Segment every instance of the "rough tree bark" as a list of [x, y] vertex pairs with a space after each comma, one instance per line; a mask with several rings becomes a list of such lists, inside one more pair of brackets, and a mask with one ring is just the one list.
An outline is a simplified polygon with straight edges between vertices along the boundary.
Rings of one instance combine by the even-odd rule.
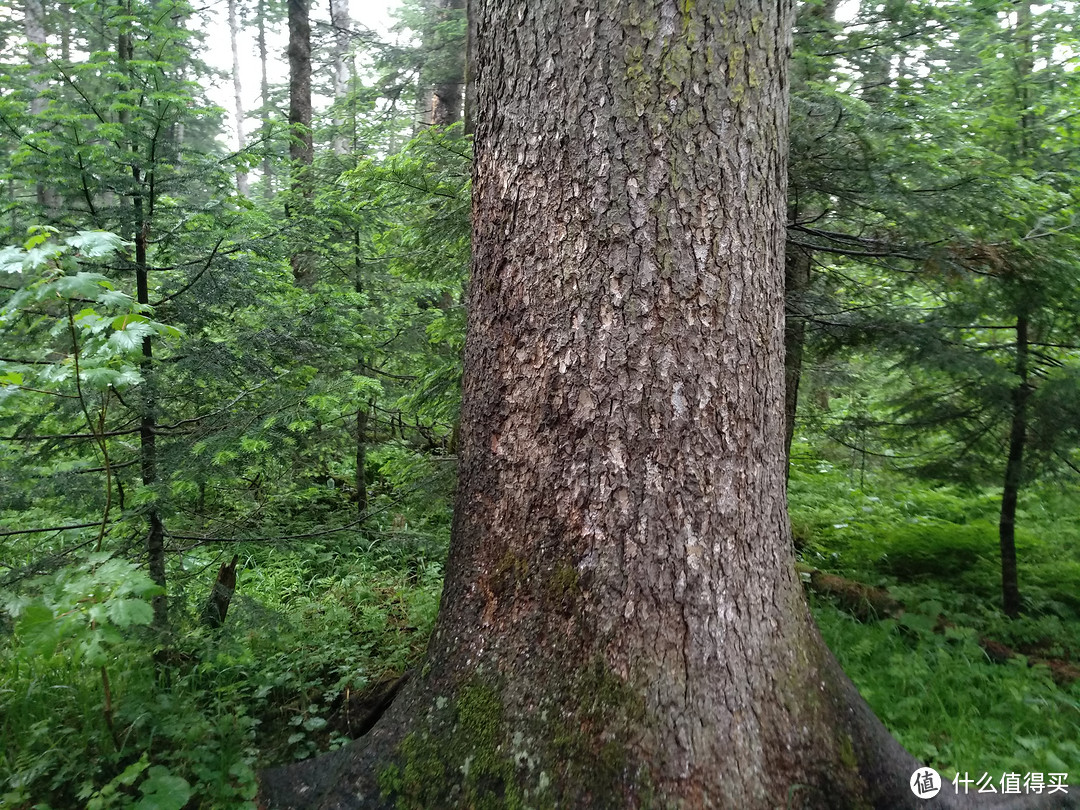
[[771, 808], [945, 807], [947, 799], [922, 802], [907, 787], [916, 762], [895, 743], [843, 675], [815, 630], [794, 570], [784, 503], [783, 248], [785, 235], [786, 59], [790, 7], [757, 0], [688, 4], [674, 0], [481, 0], [476, 6], [478, 99], [472, 263], [457, 506], [441, 611], [424, 664], [369, 736], [340, 752], [264, 775], [262, 799], [269, 808]]

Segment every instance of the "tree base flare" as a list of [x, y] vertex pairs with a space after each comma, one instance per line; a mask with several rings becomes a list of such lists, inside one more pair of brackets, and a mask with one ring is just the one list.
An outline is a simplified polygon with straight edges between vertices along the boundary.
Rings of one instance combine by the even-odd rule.
[[[580, 676], [589, 681], [589, 697], [566, 716], [538, 706], [531, 717], [512, 716], [499, 688], [475, 674], [448, 693], [444, 677], [418, 677], [407, 686], [374, 731], [343, 749], [305, 762], [263, 773], [259, 806], [265, 810], [405, 810], [416, 808], [646, 808], [691, 807], [751, 810], [782, 807], [809, 810], [935, 808], [1077, 808], [1080, 804], [1067, 794], [1014, 796], [956, 795], [948, 784], [935, 799], [923, 800], [913, 794], [909, 783], [919, 764], [892, 738], [819, 640], [822, 657], [825, 711], [836, 723], [815, 749], [792, 758], [805, 764], [801, 772], [752, 797], [736, 785], [728, 794], [714, 785], [686, 786], [674, 793], [651, 766], [669, 756], [668, 752], [640, 750], [640, 742], [650, 735], [637, 733], [628, 724], [651, 722], [643, 712], [644, 700], [627, 692], [617, 677], [592, 665]], [[623, 725], [621, 739], [610, 732]]]

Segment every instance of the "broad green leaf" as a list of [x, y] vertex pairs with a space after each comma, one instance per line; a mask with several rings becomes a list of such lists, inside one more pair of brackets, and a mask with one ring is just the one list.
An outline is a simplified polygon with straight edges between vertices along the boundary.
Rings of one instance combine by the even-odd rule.
[[148, 767], [148, 757], [145, 752], [138, 761], [127, 766], [121, 774], [116, 777], [114, 781], [129, 786], [133, 784], [138, 778]]
[[141, 347], [143, 338], [154, 335], [155, 331], [148, 323], [132, 323], [110, 335], [108, 342], [109, 347], [119, 353], [130, 351]]
[[136, 810], [181, 810], [191, 798], [192, 792], [190, 785], [184, 778], [172, 774], [167, 768], [160, 766], [154, 766], [149, 769], [148, 778], [139, 786], [143, 796], [135, 805]]
[[117, 330], [123, 330], [136, 323], [148, 323], [149, 319], [140, 314], [128, 313], [114, 318], [111, 322], [112, 327]]
[[153, 610], [151, 605], [144, 600], [123, 598], [110, 600], [107, 604], [107, 614], [110, 620], [119, 627], [127, 627], [133, 625], [149, 625], [153, 619]]
[[112, 233], [101, 231], [80, 231], [76, 235], [64, 239], [65, 243], [76, 249], [84, 256], [91, 258], [96, 258], [109, 255], [123, 248], [126, 244], [120, 237]]
[[97, 295], [97, 300], [103, 305], [107, 307], [118, 307], [122, 306], [127, 307], [133, 304], [134, 300], [131, 296], [116, 290], [107, 290]]
[[26, 253], [23, 264], [25, 269], [34, 270], [38, 269], [57, 257], [59, 254], [55, 246], [52, 245], [30, 248]]
[[96, 300], [102, 293], [102, 288], [109, 290], [113, 289], [113, 284], [108, 278], [98, 273], [80, 272], [72, 276], [66, 276], [56, 279], [51, 286], [51, 290], [61, 297], [68, 298], [86, 298]]
[[10, 274], [21, 273], [23, 269], [23, 265], [24, 255], [23, 251], [16, 247], [9, 246], [0, 249], [0, 272], [4, 272]]

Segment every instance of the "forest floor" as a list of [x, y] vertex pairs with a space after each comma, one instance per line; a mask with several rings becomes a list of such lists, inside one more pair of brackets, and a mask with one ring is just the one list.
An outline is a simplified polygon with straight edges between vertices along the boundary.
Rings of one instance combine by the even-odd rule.
[[[57, 810], [61, 808], [253, 808], [256, 771], [342, 746], [363, 732], [376, 697], [421, 660], [438, 606], [447, 524], [419, 533], [404, 514], [393, 516], [375, 537], [289, 547], [239, 546], [242, 573], [225, 626], [213, 631], [199, 624], [199, 606], [224, 550], [187, 558], [171, 602], [176, 636], [165, 653], [131, 618], [130, 572], [89, 564], [39, 585], [40, 594], [6, 606], [20, 615], [0, 644], [0, 807]], [[1048, 485], [1024, 493], [1017, 536], [1024, 614], [1011, 621], [1000, 612], [995, 490], [935, 485], [885, 471], [861, 471], [815, 458], [795, 458], [790, 487], [792, 521], [812, 607], [825, 638], [866, 699], [906, 748], [945, 775], [1076, 772], [1080, 757], [1080, 498], [1074, 487]]]

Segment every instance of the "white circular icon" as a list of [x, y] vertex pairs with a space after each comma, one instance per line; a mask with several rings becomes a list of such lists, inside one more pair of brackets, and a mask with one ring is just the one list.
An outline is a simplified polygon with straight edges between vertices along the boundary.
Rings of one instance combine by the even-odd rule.
[[928, 767], [921, 767], [913, 773], [909, 783], [912, 791], [914, 795], [922, 799], [928, 799], [932, 798], [938, 794], [941, 788], [941, 778], [937, 771]]

